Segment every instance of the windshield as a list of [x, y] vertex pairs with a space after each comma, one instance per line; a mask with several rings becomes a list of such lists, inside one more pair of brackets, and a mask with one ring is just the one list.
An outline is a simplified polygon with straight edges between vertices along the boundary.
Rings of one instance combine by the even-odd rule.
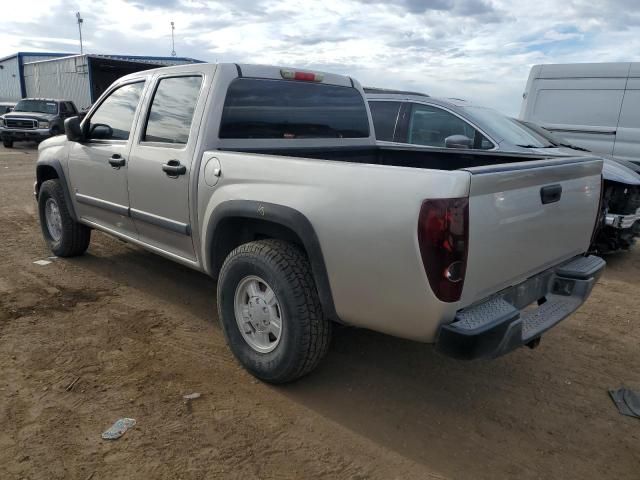
[[480, 126], [486, 125], [487, 129], [491, 129], [496, 135], [508, 143], [519, 146], [530, 148], [546, 148], [556, 146], [543, 136], [512, 119], [490, 108], [473, 106], [463, 107], [466, 112], [476, 120]]
[[13, 111], [20, 112], [33, 112], [51, 114], [56, 114], [58, 108], [56, 102], [47, 101], [43, 100], [23, 100], [19, 101]]

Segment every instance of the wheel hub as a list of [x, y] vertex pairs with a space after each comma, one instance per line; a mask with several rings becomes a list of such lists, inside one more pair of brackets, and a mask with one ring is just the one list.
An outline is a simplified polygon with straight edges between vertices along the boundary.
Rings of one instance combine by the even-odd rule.
[[251, 297], [248, 304], [249, 312], [249, 316], [256, 329], [259, 331], [266, 331], [268, 326], [271, 321], [270, 313], [265, 301], [258, 297]]
[[274, 291], [264, 280], [256, 276], [247, 276], [240, 281], [236, 289], [234, 300], [234, 313], [239, 330], [244, 339], [251, 348], [260, 353], [268, 353], [274, 350], [279, 343], [282, 335], [282, 312]]
[[51, 198], [48, 198], [45, 204], [45, 218], [47, 229], [50, 235], [54, 242], [58, 242], [62, 237], [62, 221], [60, 211], [58, 206], [55, 200]]

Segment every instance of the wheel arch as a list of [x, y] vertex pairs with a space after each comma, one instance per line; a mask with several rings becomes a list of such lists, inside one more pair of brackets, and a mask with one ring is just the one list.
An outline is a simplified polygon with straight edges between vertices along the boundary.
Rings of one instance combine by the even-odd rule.
[[44, 161], [38, 160], [36, 167], [36, 181], [34, 187], [34, 193], [37, 199], [42, 183], [48, 180], [55, 179], [60, 180], [63, 189], [65, 200], [67, 204], [69, 212], [74, 221], [77, 221], [77, 218], [73, 202], [72, 202], [65, 174], [59, 161], [54, 159]]
[[304, 214], [290, 207], [271, 203], [246, 200], [230, 200], [222, 203], [215, 208], [207, 224], [204, 248], [204, 262], [207, 272], [216, 278], [225, 259], [232, 250], [243, 243], [265, 238], [276, 238], [297, 244], [303, 249], [310, 263], [319, 298], [325, 315], [332, 320], [339, 320], [336, 312], [328, 276], [320, 243], [312, 224]]

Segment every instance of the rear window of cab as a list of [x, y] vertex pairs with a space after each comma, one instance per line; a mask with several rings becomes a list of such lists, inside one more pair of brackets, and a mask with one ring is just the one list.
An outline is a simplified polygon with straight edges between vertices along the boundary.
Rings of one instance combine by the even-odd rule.
[[369, 122], [364, 99], [356, 88], [297, 81], [241, 78], [235, 80], [230, 84], [223, 109], [219, 137], [225, 139], [299, 139], [322, 138], [361, 138], [369, 136]]

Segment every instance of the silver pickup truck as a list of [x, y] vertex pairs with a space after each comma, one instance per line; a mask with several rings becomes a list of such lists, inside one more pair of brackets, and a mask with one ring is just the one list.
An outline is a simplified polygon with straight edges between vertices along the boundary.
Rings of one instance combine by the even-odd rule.
[[438, 351], [463, 359], [496, 357], [523, 345], [536, 345], [542, 334], [578, 308], [588, 296], [605, 262], [586, 254], [599, 212], [602, 161], [591, 157], [546, 158], [541, 155], [503, 153], [492, 151], [461, 152], [450, 149], [421, 150], [410, 146], [377, 146], [362, 87], [350, 77], [278, 67], [229, 64], [196, 64], [139, 72], [118, 80], [100, 98], [82, 121], [74, 117], [65, 122], [66, 134], [40, 144], [35, 186], [43, 235], [54, 254], [64, 257], [83, 254], [88, 247], [92, 228], [101, 230], [217, 278], [218, 315], [228, 344], [240, 363], [258, 378], [275, 383], [289, 382], [311, 371], [328, 351], [332, 322], [362, 327], [409, 339], [436, 344]]

